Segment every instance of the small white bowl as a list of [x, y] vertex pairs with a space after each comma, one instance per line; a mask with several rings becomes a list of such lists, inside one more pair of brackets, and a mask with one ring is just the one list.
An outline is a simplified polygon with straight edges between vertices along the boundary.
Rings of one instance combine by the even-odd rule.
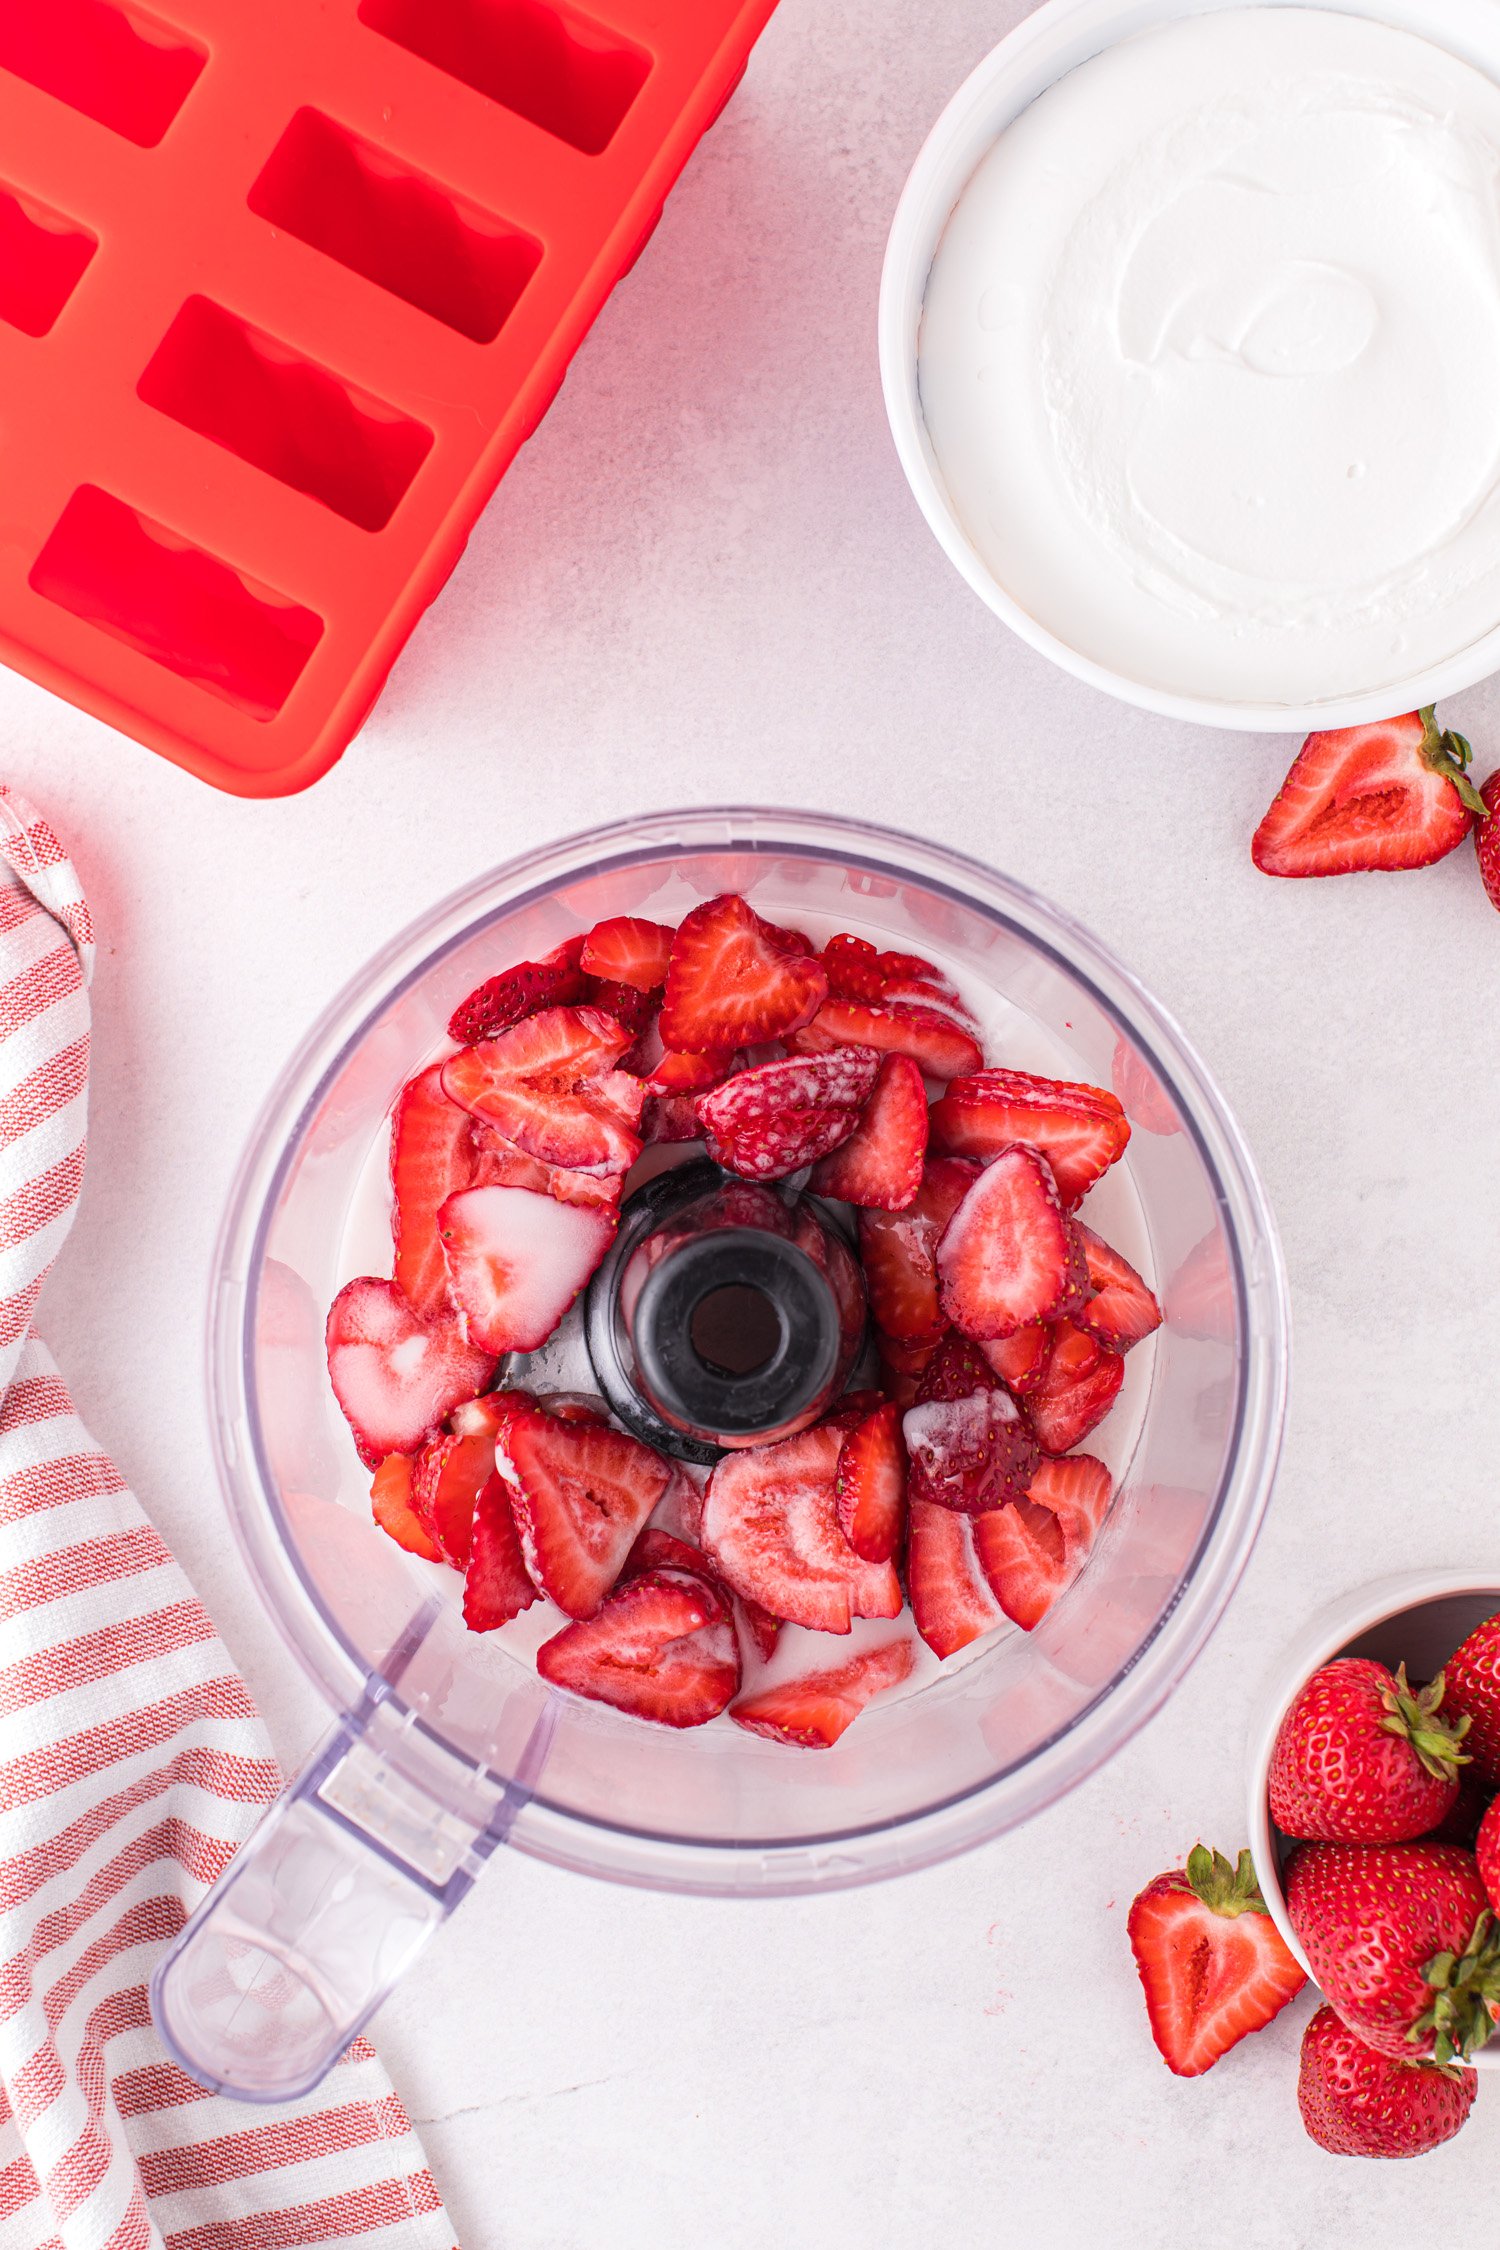
[[[1311, 1979], [1311, 1968], [1288, 1917], [1282, 1878], [1283, 1837], [1271, 1819], [1268, 1792], [1271, 1760], [1282, 1717], [1305, 1681], [1323, 1665], [1340, 1656], [1373, 1657], [1393, 1668], [1404, 1661], [1413, 1680], [1434, 1678], [1468, 1634], [1500, 1609], [1500, 1569], [1487, 1581], [1470, 1572], [1431, 1572], [1390, 1577], [1340, 1598], [1314, 1618], [1283, 1654], [1266, 1682], [1251, 1727], [1248, 1808], [1249, 1843], [1263, 1897], [1286, 1944]], [[1472, 2057], [1476, 2069], [1500, 2071], [1499, 2034]]]
[[[1452, 696], [1500, 670], [1500, 624], [1471, 646], [1417, 676], [1359, 695], [1302, 705], [1223, 701], [1171, 693], [1112, 671], [1078, 652], [1031, 617], [998, 582], [971, 543], [951, 502], [927, 432], [918, 387], [918, 339], [929, 274], [942, 233], [977, 165], [1007, 126], [1056, 81], [1096, 54], [1162, 22], [1249, 4], [1251, 0], [1045, 0], [974, 71], [943, 111], [916, 160], [895, 212], [884, 264], [879, 309], [879, 352], [886, 408], [902, 467], [935, 537], [975, 592], [1017, 635], [1061, 668], [1118, 699], [1162, 715], [1230, 729], [1298, 733], [1372, 722]], [[1366, 17], [1421, 36], [1500, 81], [1500, 7], [1492, 0], [1259, 0], [1267, 5], [1309, 5]]]

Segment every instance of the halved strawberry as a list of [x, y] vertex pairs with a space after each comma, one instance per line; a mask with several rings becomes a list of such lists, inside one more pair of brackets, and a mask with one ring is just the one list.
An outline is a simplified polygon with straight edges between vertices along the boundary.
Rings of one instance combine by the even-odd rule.
[[549, 1008], [520, 1022], [493, 1039], [463, 1051], [443, 1065], [443, 1090], [527, 1155], [566, 1169], [608, 1168], [623, 1172], [636, 1160], [641, 1145], [634, 1131], [645, 1095], [641, 1081], [613, 1067], [631, 1046], [632, 1034], [612, 1016], [594, 1007]]
[[568, 1625], [537, 1651], [537, 1670], [550, 1684], [656, 1723], [681, 1728], [703, 1725], [729, 1707], [740, 1686], [740, 1657], [727, 1603], [708, 1579], [684, 1572], [656, 1570], [631, 1579], [608, 1599], [595, 1617]]
[[469, 1335], [495, 1354], [536, 1349], [549, 1338], [603, 1258], [614, 1237], [617, 1221], [614, 1206], [590, 1207], [569, 1203], [522, 1188], [494, 1186], [471, 1189], [450, 1198], [438, 1214], [453, 1301], [465, 1316]]
[[1025, 1414], [1041, 1450], [1050, 1455], [1067, 1454], [1102, 1421], [1114, 1405], [1124, 1379], [1124, 1358], [1096, 1342], [1067, 1320], [1053, 1325], [1047, 1369], [1025, 1400]]
[[856, 1555], [838, 1526], [836, 1478], [844, 1433], [836, 1426], [822, 1426], [772, 1445], [726, 1455], [712, 1472], [704, 1502], [702, 1543], [717, 1572], [744, 1599], [756, 1602], [784, 1621], [835, 1633], [848, 1633], [853, 1616], [897, 1616], [903, 1604], [900, 1583], [892, 1563], [866, 1563]]
[[1038, 1149], [1050, 1164], [1064, 1207], [1071, 1210], [1123, 1153], [1130, 1136], [1130, 1124], [1116, 1095], [1102, 1088], [1058, 1081], [1017, 1071], [990, 1069], [952, 1083], [932, 1111], [932, 1145], [943, 1152], [988, 1161], [1016, 1142]]
[[557, 1420], [532, 1407], [511, 1414], [501, 1428], [496, 1445], [496, 1467], [510, 1490], [512, 1509], [528, 1571], [534, 1582], [572, 1618], [595, 1616], [623, 1567], [636, 1538], [670, 1481], [670, 1465], [642, 1442], [603, 1424]]
[[884, 1401], [867, 1417], [845, 1434], [837, 1471], [837, 1514], [840, 1527], [857, 1556], [870, 1563], [887, 1562], [899, 1547], [905, 1511], [907, 1462], [901, 1431], [900, 1409]]
[[883, 1335], [907, 1344], [938, 1340], [950, 1324], [939, 1303], [936, 1258], [938, 1240], [978, 1174], [978, 1165], [959, 1160], [928, 1162], [918, 1194], [907, 1210], [890, 1214], [867, 1209], [860, 1212], [859, 1229], [865, 1276], [872, 1314]]
[[1237, 1868], [1199, 1844], [1189, 1856], [1186, 1870], [1159, 1875], [1137, 1896], [1128, 1914], [1128, 1935], [1145, 1995], [1153, 2039], [1171, 2071], [1180, 2076], [1201, 2075], [1238, 2041], [1267, 2025], [1307, 1982], [1272, 1920], [1260, 1895], [1249, 1850], [1242, 1851]]
[[391, 1146], [395, 1279], [416, 1311], [424, 1317], [435, 1317], [448, 1310], [447, 1273], [438, 1230], [437, 1211], [448, 1196], [471, 1184], [474, 1174], [473, 1119], [443, 1092], [441, 1064], [418, 1074], [404, 1086], [393, 1111]]
[[918, 1498], [910, 1503], [906, 1571], [913, 1615], [919, 1634], [941, 1659], [953, 1655], [1004, 1622], [1004, 1616], [978, 1565], [973, 1538], [973, 1519]]
[[583, 997], [583, 979], [579, 963], [584, 939], [576, 937], [567, 940], [541, 962], [523, 962], [480, 985], [455, 1011], [449, 1023], [449, 1036], [462, 1046], [493, 1038], [519, 1020], [542, 1009], [571, 1003]]
[[587, 976], [629, 986], [649, 994], [665, 984], [674, 936], [672, 928], [650, 921], [629, 916], [616, 916], [594, 925], [582, 942], [579, 966]]
[[492, 1471], [479, 1491], [474, 1507], [463, 1603], [464, 1622], [470, 1631], [487, 1632], [505, 1624], [538, 1600], [538, 1593], [528, 1574], [513, 1517], [508, 1489], [497, 1472]]
[[456, 1410], [450, 1430], [432, 1437], [414, 1460], [411, 1491], [412, 1506], [445, 1559], [461, 1569], [468, 1560], [477, 1495], [494, 1472], [496, 1434], [511, 1404], [504, 1394], [490, 1393]]
[[661, 1017], [661, 1035], [668, 1048], [696, 1052], [733, 1049], [782, 1036], [811, 1020], [828, 993], [827, 976], [814, 956], [787, 949], [787, 936], [763, 921], [740, 895], [728, 894], [701, 904], [683, 919], [672, 944]]
[[936, 1253], [940, 1300], [945, 1316], [975, 1341], [1003, 1339], [1026, 1327], [1056, 1318], [1066, 1307], [1082, 1302], [1084, 1279], [1082, 1249], [1063, 1210], [1050, 1168], [1034, 1149], [1015, 1145], [998, 1155], [975, 1179], [940, 1238]]
[[878, 1076], [879, 1059], [866, 1049], [851, 1048], [820, 1056], [795, 1056], [768, 1062], [737, 1075], [697, 1098], [695, 1106], [712, 1159], [725, 1168], [751, 1180], [780, 1179], [825, 1155], [851, 1135]]
[[800, 1052], [814, 1053], [845, 1045], [858, 1045], [883, 1053], [903, 1053], [914, 1059], [924, 1076], [941, 1082], [983, 1070], [984, 1057], [980, 1046], [946, 1009], [904, 1001], [886, 1001], [877, 1007], [854, 1001], [829, 999], [807, 1026], [789, 1035], [789, 1043]]
[[411, 1505], [413, 1462], [409, 1456], [394, 1454], [386, 1457], [375, 1472], [371, 1488], [372, 1513], [377, 1524], [402, 1548], [428, 1561], [439, 1562], [443, 1560], [440, 1550]]
[[1045, 1323], [1020, 1329], [1007, 1338], [988, 1340], [978, 1347], [991, 1369], [1014, 1395], [1023, 1398], [1039, 1384], [1045, 1373], [1051, 1350], [1051, 1331]]
[[1075, 1221], [1076, 1230], [1084, 1245], [1091, 1295], [1087, 1304], [1072, 1315], [1075, 1326], [1114, 1352], [1124, 1353], [1160, 1327], [1163, 1315], [1155, 1296], [1128, 1261], [1088, 1227]]
[[465, 1186], [502, 1186], [524, 1188], [559, 1201], [589, 1207], [616, 1207], [620, 1199], [623, 1177], [619, 1172], [587, 1172], [548, 1164], [527, 1155], [474, 1118], [469, 1120], [473, 1136], [473, 1171]]
[[776, 1741], [807, 1748], [832, 1747], [872, 1699], [902, 1683], [912, 1671], [915, 1655], [911, 1640], [903, 1635], [868, 1648], [838, 1667], [821, 1670], [762, 1689], [732, 1707], [729, 1717], [748, 1730]]
[[1025, 1630], [1033, 1630], [1083, 1568], [1112, 1497], [1112, 1480], [1102, 1464], [1088, 1456], [1075, 1456], [1066, 1460], [1042, 1462], [1026, 1499], [976, 1518], [974, 1529], [976, 1554], [989, 1584], [1006, 1615]]
[[1263, 873], [1284, 877], [1321, 877], [1349, 872], [1423, 867], [1443, 858], [1460, 845], [1487, 808], [1467, 774], [1473, 751], [1464, 737], [1438, 729], [1432, 707], [1384, 722], [1309, 736], [1252, 840], [1252, 858]]
[[921, 1071], [909, 1055], [889, 1054], [882, 1061], [875, 1084], [851, 1136], [837, 1150], [817, 1162], [810, 1185], [813, 1192], [858, 1206], [899, 1212], [912, 1205], [921, 1188], [928, 1135], [928, 1105]]
[[414, 1454], [455, 1407], [485, 1390], [493, 1373], [496, 1356], [466, 1338], [455, 1315], [423, 1321], [394, 1282], [364, 1277], [348, 1283], [333, 1301], [325, 1328], [331, 1384], [365, 1464], [373, 1469], [391, 1453]]

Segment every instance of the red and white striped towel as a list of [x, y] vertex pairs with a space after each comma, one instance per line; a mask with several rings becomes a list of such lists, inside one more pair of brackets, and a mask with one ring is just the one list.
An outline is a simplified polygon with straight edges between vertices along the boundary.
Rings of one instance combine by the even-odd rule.
[[280, 1780], [253, 1703], [192, 1589], [119, 1474], [78, 1421], [53, 1360], [29, 1332], [38, 1290], [72, 1223], [84, 1165], [92, 930], [76, 876], [54, 834], [19, 800], [0, 788], [0, 2250], [291, 2250], [353, 2238], [370, 2250], [451, 2250], [452, 2231], [408, 2118], [367, 2042], [359, 2040], [313, 2100], [252, 2113], [205, 2091], [165, 2059], [147, 2012], [152, 1966], [276, 1794]]

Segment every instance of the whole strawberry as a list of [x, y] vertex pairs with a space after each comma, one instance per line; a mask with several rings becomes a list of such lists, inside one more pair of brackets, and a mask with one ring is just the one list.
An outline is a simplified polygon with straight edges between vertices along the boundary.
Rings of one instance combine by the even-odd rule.
[[1185, 1868], [1158, 1875], [1132, 1902], [1127, 1929], [1144, 1991], [1153, 2038], [1168, 2067], [1179, 2076], [1201, 2075], [1243, 2038], [1267, 2025], [1307, 1982], [1271, 1918], [1258, 1887], [1249, 1851], [1241, 1851], [1237, 1867], [1200, 1844], [1190, 1854]]
[[1465, 2060], [1486, 2041], [1494, 2027], [1488, 2005], [1500, 1998], [1500, 1940], [1473, 1854], [1456, 1847], [1428, 1842], [1389, 1845], [1307, 1844], [1292, 1856], [1286, 1880], [1287, 1911], [1316, 1981], [1342, 2020], [1368, 2044], [1395, 2059]]
[[1473, 1630], [1444, 1668], [1449, 1711], [1466, 1715], [1471, 1722], [1465, 1745], [1483, 1779], [1494, 1789], [1500, 1789], [1500, 1613]]
[[1285, 1835], [1303, 1840], [1394, 1843], [1421, 1837], [1443, 1822], [1458, 1796], [1460, 1767], [1469, 1761], [1459, 1746], [1469, 1722], [1447, 1723], [1438, 1715], [1445, 1695], [1442, 1677], [1418, 1693], [1408, 1687], [1404, 1666], [1394, 1675], [1375, 1659], [1341, 1658], [1323, 1667], [1307, 1681], [1284, 1716], [1274, 1747], [1268, 1786], [1272, 1816]]
[[1492, 904], [1500, 910], [1500, 816], [1500, 769], [1481, 786], [1480, 795], [1489, 815], [1476, 826], [1475, 841], [1481, 877]]
[[1310, 2021], [1303, 2036], [1298, 2088], [1299, 2107], [1306, 2130], [1314, 2142], [1332, 2154], [1374, 2158], [1404, 2158], [1422, 2155], [1452, 2138], [1466, 2122], [1477, 2093], [1477, 2074], [1468, 2069], [1393, 2059], [1374, 2050], [1350, 2031], [1331, 2007], [1323, 2007]]
[[1476, 1860], [1481, 1880], [1492, 1907], [1500, 1913], [1500, 1798], [1496, 1798], [1490, 1805], [1480, 1823], [1475, 1843]]

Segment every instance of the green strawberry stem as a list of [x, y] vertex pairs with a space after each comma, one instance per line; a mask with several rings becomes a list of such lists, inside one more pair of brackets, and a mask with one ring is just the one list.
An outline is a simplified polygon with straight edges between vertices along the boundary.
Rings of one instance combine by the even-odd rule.
[[1408, 1741], [1426, 1772], [1440, 1781], [1456, 1780], [1459, 1768], [1472, 1761], [1459, 1746], [1472, 1723], [1467, 1715], [1452, 1722], [1437, 1717], [1444, 1697], [1445, 1679], [1441, 1672], [1425, 1690], [1411, 1690], [1403, 1663], [1395, 1674], [1393, 1686], [1383, 1691], [1387, 1716], [1381, 1723], [1384, 1730]]
[[1425, 1964], [1423, 1973], [1433, 1992], [1433, 2003], [1412, 2027], [1408, 2038], [1417, 2042], [1434, 2033], [1434, 2061], [1441, 2065], [1467, 2060], [1486, 2043], [1496, 2027], [1492, 2009], [1500, 2003], [1500, 1926], [1489, 1911], [1481, 1913], [1462, 1955], [1441, 1952]]
[[1438, 730], [1434, 705], [1420, 711], [1424, 732], [1421, 754], [1426, 764], [1435, 772], [1445, 775], [1452, 783], [1465, 807], [1481, 819], [1488, 818], [1489, 809], [1467, 773], [1473, 758], [1472, 746], [1466, 738], [1450, 730]]
[[1250, 1852], [1247, 1848], [1240, 1852], [1237, 1866], [1232, 1866], [1225, 1856], [1199, 1844], [1190, 1852], [1186, 1869], [1186, 1885], [1211, 1911], [1226, 1918], [1235, 1918], [1246, 1912], [1268, 1914], [1269, 1910], [1260, 1891]]

